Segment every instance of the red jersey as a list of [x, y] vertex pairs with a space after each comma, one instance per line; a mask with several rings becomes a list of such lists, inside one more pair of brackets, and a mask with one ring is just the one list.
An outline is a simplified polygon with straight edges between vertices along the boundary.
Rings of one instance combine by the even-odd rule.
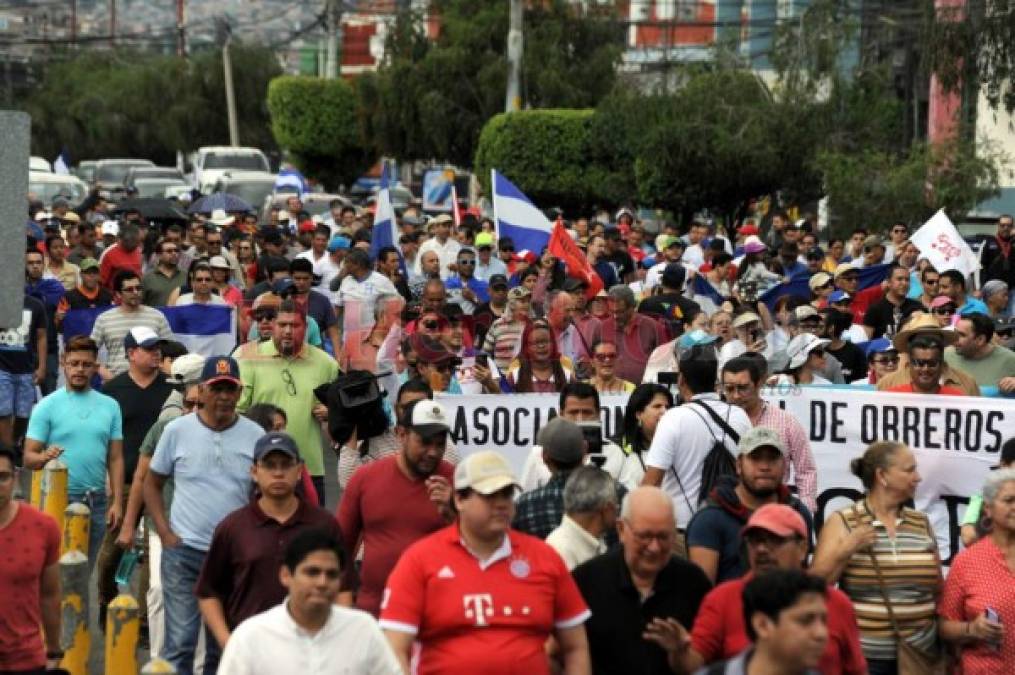
[[[355, 607], [377, 616], [380, 610], [382, 592], [389, 574], [405, 549], [420, 539], [446, 526], [446, 522], [429, 498], [425, 480], [409, 480], [398, 466], [396, 454], [365, 464], [355, 471], [342, 496], [337, 516], [342, 535], [351, 552], [355, 552], [362, 540], [364, 552]], [[453, 483], [454, 468], [449, 462], [441, 461], [435, 473]], [[350, 565], [343, 580], [343, 588], [352, 588], [354, 568]]]
[[0, 628], [0, 672], [30, 670], [45, 668], [45, 655], [41, 627], [40, 584], [43, 570], [59, 561], [61, 536], [57, 523], [49, 516], [26, 504], [20, 502], [15, 519], [0, 531]]
[[[743, 577], [720, 584], [706, 595], [697, 614], [691, 636], [693, 648], [709, 663], [735, 657], [750, 646], [751, 642], [746, 633], [743, 610], [742, 596], [745, 585], [752, 578], [749, 573]], [[828, 640], [817, 670], [824, 675], [862, 675], [867, 673], [867, 665], [861, 647], [856, 617], [850, 600], [845, 594], [837, 589], [829, 587], [826, 594]]]
[[[964, 396], [966, 395], [964, 391], [955, 387], [945, 385], [941, 385], [937, 394], [941, 395], [960, 396]], [[914, 393], [912, 382], [888, 388], [884, 390], [888, 392], [907, 393]]]
[[859, 291], [853, 295], [850, 301], [850, 309], [853, 315], [854, 323], [862, 325], [866, 311], [872, 304], [880, 300], [884, 295], [884, 290], [880, 284]]
[[130, 270], [135, 272], [140, 279], [142, 275], [142, 250], [140, 246], [129, 252], [124, 250], [118, 241], [104, 252], [100, 261], [100, 280], [102, 285], [112, 290], [113, 286], [113, 281], [117, 273], [123, 270]]
[[550, 673], [543, 643], [555, 629], [578, 627], [591, 615], [561, 556], [539, 539], [510, 529], [502, 547], [485, 562], [480, 562], [463, 544], [457, 525], [452, 525], [419, 541], [405, 551], [387, 581], [379, 624], [383, 629], [416, 635], [420, 646], [418, 673], [483, 673], [487, 675], [529, 674], [536, 675]]

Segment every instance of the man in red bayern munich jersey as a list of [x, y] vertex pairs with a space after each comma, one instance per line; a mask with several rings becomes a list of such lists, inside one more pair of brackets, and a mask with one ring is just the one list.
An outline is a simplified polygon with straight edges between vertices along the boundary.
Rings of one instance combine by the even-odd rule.
[[591, 616], [561, 557], [540, 539], [510, 529], [517, 481], [503, 455], [486, 450], [469, 456], [456, 467], [454, 500], [460, 521], [420, 540], [406, 550], [387, 580], [379, 622], [407, 674], [414, 641], [420, 643], [418, 675], [435, 673], [501, 675], [516, 673], [539, 675], [552, 672], [544, 645], [551, 635], [555, 636], [563, 672], [572, 675], [591, 672], [584, 622]]

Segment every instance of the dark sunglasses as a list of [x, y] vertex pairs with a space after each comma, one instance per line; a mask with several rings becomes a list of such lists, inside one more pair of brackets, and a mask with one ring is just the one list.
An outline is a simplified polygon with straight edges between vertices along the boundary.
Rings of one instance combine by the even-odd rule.
[[886, 356], [884, 357], [875, 357], [873, 360], [874, 363], [879, 364], [894, 364], [900, 361], [900, 356]]
[[459, 266], [460, 265], [469, 266], [475, 266], [476, 262], [475, 259], [462, 259], [458, 261]]
[[952, 305], [946, 305], [940, 307], [934, 308], [933, 312], [937, 315], [942, 316], [949, 316], [955, 313], [955, 307]]
[[594, 355], [595, 360], [604, 362], [611, 360], [616, 360], [620, 354], [616, 353], [598, 353]]
[[941, 364], [941, 360], [937, 359], [919, 359], [913, 358], [911, 361], [912, 365], [917, 368], [924, 368], [933, 369], [939, 367]]
[[273, 320], [277, 318], [277, 312], [273, 310], [259, 310], [254, 313], [255, 320], [260, 321], [269, 320]]

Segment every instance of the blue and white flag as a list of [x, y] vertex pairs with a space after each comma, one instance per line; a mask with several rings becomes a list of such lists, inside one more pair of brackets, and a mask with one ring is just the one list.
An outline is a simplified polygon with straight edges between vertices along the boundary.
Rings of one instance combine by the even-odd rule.
[[[189, 351], [206, 357], [226, 354], [230, 354], [236, 346], [236, 319], [235, 308], [229, 306], [193, 304], [178, 306], [156, 308], [165, 315], [177, 341], [185, 345]], [[63, 335], [67, 338], [78, 335], [91, 335], [94, 322], [100, 314], [114, 308], [113, 306], [91, 309], [76, 309], [68, 311], [62, 323]]]
[[290, 167], [280, 169], [275, 181], [274, 186], [274, 192], [295, 192], [301, 196], [309, 191], [309, 187], [303, 175], [297, 169]]
[[66, 175], [70, 174], [70, 163], [68, 151], [64, 147], [59, 155], [53, 162], [53, 170], [55, 174]]
[[498, 237], [510, 237], [514, 243], [516, 250], [530, 250], [538, 256], [548, 244], [554, 224], [516, 186], [495, 170], [492, 170], [493, 204], [495, 225]]
[[375, 261], [379, 258], [381, 248], [392, 247], [399, 251], [400, 266], [405, 277], [405, 263], [397, 244], [398, 239], [396, 219], [390, 196], [390, 178], [388, 164], [384, 162], [379, 189], [376, 195], [374, 222], [371, 235], [370, 258]]

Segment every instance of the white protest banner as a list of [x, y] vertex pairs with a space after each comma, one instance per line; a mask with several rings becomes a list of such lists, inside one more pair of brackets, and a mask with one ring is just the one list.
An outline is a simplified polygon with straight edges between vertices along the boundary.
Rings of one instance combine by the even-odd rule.
[[919, 249], [921, 257], [926, 257], [938, 272], [956, 269], [968, 277], [980, 267], [979, 258], [960, 235], [942, 208], [911, 236], [910, 241]]
[[[876, 440], [898, 440], [906, 443], [915, 453], [922, 480], [916, 494], [916, 506], [929, 514], [944, 558], [949, 559], [958, 549], [957, 528], [968, 497], [980, 490], [991, 466], [996, 465], [1002, 442], [1015, 435], [1015, 399], [910, 395], [836, 388], [801, 387], [775, 393], [767, 400], [788, 410], [801, 423], [810, 440], [818, 471], [818, 511], [814, 520], [820, 524], [829, 514], [861, 496], [861, 484], [849, 471], [849, 461]], [[452, 439], [463, 456], [482, 449], [495, 449], [505, 455], [519, 473], [541, 427], [556, 414], [558, 396], [554, 394], [507, 395], [440, 396], [453, 420]], [[621, 431], [626, 395], [602, 396], [601, 407], [604, 437], [616, 438]]]

